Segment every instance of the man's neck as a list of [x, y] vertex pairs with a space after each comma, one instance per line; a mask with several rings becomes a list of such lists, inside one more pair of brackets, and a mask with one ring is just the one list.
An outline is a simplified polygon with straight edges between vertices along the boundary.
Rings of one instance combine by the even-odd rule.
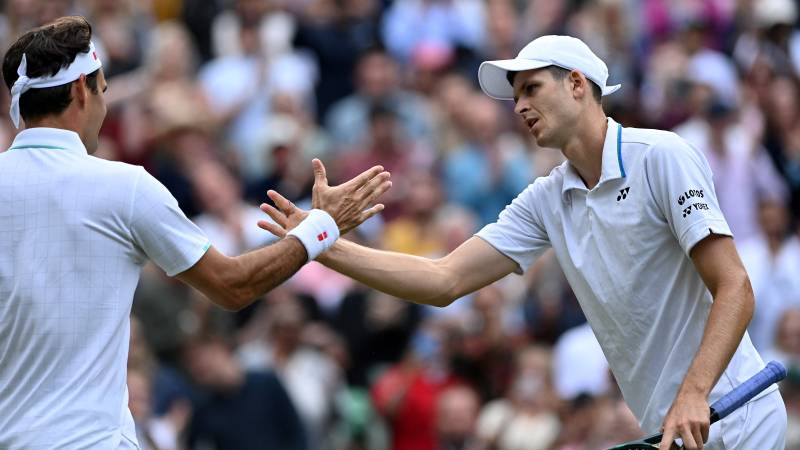
[[26, 129], [35, 128], [49, 128], [62, 129], [75, 132], [79, 135], [82, 141], [85, 139], [80, 128], [74, 120], [69, 120], [69, 116], [66, 114], [62, 114], [57, 116], [49, 116], [34, 120], [26, 121]]
[[569, 139], [562, 152], [577, 172], [588, 189], [594, 188], [599, 182], [602, 170], [602, 154], [608, 127], [607, 118], [603, 112], [599, 110], [599, 114], [588, 114], [581, 119], [576, 129], [576, 133]]

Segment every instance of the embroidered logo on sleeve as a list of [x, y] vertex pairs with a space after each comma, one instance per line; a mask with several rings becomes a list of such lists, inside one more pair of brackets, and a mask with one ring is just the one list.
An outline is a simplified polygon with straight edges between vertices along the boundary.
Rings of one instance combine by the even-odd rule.
[[325, 241], [323, 240], [327, 239], [328, 235], [327, 231], [324, 231], [324, 232], [318, 235], [317, 237], [318, 241]]

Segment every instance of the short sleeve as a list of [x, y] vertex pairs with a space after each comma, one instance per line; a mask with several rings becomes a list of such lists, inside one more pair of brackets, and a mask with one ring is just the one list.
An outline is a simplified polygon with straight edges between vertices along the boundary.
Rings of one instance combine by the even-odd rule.
[[709, 235], [713, 234], [732, 236], [730, 229], [720, 209], [713, 183], [711, 170], [705, 156], [681, 138], [673, 134], [673, 138], [665, 140], [655, 145], [646, 156], [645, 166], [649, 185], [655, 201], [687, 256], [696, 244]]
[[535, 206], [545, 201], [543, 184], [540, 180], [530, 185], [511, 202], [500, 214], [497, 222], [487, 225], [475, 235], [484, 240], [496, 249], [516, 262], [524, 273], [543, 252], [550, 247], [550, 242], [544, 227], [541, 217]]
[[208, 238], [195, 224], [188, 219], [179, 207], [177, 201], [163, 185], [142, 168], [135, 187], [131, 215], [131, 232], [135, 246], [148, 258], [165, 271], [168, 276], [173, 276], [190, 268], [203, 256], [210, 246]]

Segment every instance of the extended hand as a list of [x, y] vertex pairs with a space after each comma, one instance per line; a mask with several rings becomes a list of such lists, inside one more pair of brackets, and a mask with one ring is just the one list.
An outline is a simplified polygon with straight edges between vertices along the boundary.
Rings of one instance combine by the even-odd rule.
[[692, 394], [679, 392], [664, 421], [664, 433], [659, 449], [666, 450], [677, 447], [672, 446], [673, 441], [678, 438], [682, 438], [684, 449], [689, 450], [701, 449], [708, 438], [710, 423], [710, 410], [706, 397], [700, 394]]
[[260, 204], [260, 209], [267, 214], [273, 219], [274, 223], [264, 220], [258, 221], [258, 226], [263, 229], [268, 231], [279, 238], [284, 238], [288, 232], [299, 224], [308, 214], [308, 212], [299, 208], [290, 201], [274, 190], [271, 190], [267, 192], [269, 198], [273, 201], [277, 208], [265, 203]]
[[377, 204], [369, 208], [368, 207], [373, 201], [391, 187], [390, 174], [384, 170], [382, 166], [375, 166], [341, 185], [332, 187], [328, 185], [325, 167], [319, 159], [312, 160], [314, 171], [315, 181], [312, 191], [312, 207], [324, 210], [333, 217], [343, 235], [385, 208], [383, 204]]
[[[349, 181], [334, 187], [328, 186], [325, 168], [321, 161], [313, 159], [315, 181], [312, 193], [312, 207], [322, 209], [329, 213], [336, 222], [341, 234], [345, 234], [369, 218], [383, 210], [384, 204], [377, 204], [368, 208], [369, 204], [391, 187], [390, 174], [380, 166], [373, 167]], [[304, 219], [308, 212], [297, 207], [290, 201], [275, 191], [269, 191], [268, 195], [278, 208], [264, 203], [260, 208], [276, 222], [259, 221], [258, 226], [281, 238]]]

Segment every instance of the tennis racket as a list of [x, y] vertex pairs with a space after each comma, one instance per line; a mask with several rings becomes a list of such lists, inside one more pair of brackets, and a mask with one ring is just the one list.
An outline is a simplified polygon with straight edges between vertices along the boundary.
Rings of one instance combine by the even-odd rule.
[[[712, 424], [724, 418], [771, 385], [785, 378], [787, 373], [785, 368], [779, 363], [772, 360], [766, 367], [730, 392], [716, 401], [710, 408], [710, 423]], [[658, 449], [663, 433], [658, 433], [640, 440], [632, 441], [613, 447], [608, 450], [647, 450]]]

